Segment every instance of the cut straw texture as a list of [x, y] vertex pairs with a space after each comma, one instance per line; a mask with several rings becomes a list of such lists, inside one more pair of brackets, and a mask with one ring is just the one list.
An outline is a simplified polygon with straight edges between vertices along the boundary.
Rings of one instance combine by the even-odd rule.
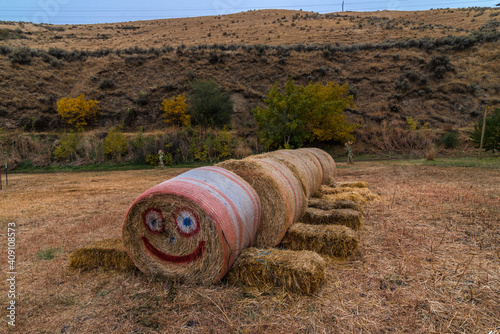
[[368, 188], [369, 186], [367, 182], [365, 181], [355, 181], [351, 182], [340, 182], [332, 184], [331, 185], [331, 186], [336, 187], [340, 187], [359, 188]]
[[298, 223], [290, 227], [283, 241], [282, 246], [288, 249], [295, 250], [309, 250], [317, 252], [319, 254], [343, 258], [350, 256], [358, 248], [358, 240], [354, 231], [346, 226], [334, 225], [314, 225]]
[[297, 150], [279, 150], [264, 154], [248, 157], [254, 159], [269, 158], [274, 159], [288, 167], [301, 183], [307, 198], [313, 194], [320, 188], [323, 176], [323, 172], [320, 163], [313, 155]]
[[259, 226], [261, 211], [260, 199], [252, 187], [239, 176], [227, 170], [217, 167], [201, 167], [189, 171], [153, 187], [138, 197], [129, 209], [123, 225], [122, 240], [129, 255], [140, 270], [149, 274], [160, 274], [173, 279], [201, 284], [210, 284], [219, 280], [225, 275], [241, 251], [252, 244]]
[[350, 209], [362, 212], [363, 211], [362, 206], [359, 202], [355, 202], [350, 200], [345, 200], [331, 201], [321, 198], [310, 198], [308, 201], [308, 206], [311, 207], [320, 209], [324, 210], [343, 209]]
[[216, 166], [226, 169], [240, 176], [251, 185], [258, 195], [261, 201], [262, 211], [260, 226], [256, 234], [254, 245], [259, 248], [271, 247], [277, 245], [281, 241], [289, 226], [296, 221], [301, 216], [305, 209], [306, 201], [305, 195], [299, 182], [287, 167], [271, 159], [245, 159], [241, 160], [228, 160], [218, 164]]
[[100, 268], [107, 270], [130, 271], [136, 268], [126, 251], [120, 239], [106, 239], [91, 244], [83, 248], [78, 249], [71, 253], [69, 259], [69, 264], [71, 268], [75, 269], [90, 270]]
[[306, 224], [321, 225], [343, 225], [353, 229], [358, 230], [362, 228], [363, 224], [363, 214], [357, 211], [350, 209], [343, 209], [323, 210], [309, 207], [306, 210], [302, 218], [301, 217], [301, 222]]
[[325, 280], [325, 273], [326, 265], [324, 259], [316, 253], [311, 251], [295, 251], [289, 250], [267, 249], [263, 250], [252, 247], [244, 251], [235, 262], [232, 269], [228, 274], [228, 278], [231, 282], [261, 289], [267, 289], [270, 287], [279, 287], [287, 291], [302, 294], [314, 294]]
[[370, 189], [362, 187], [350, 187], [346, 186], [340, 187], [331, 187], [322, 185], [320, 189], [315, 195], [316, 197], [335, 202], [341, 200], [349, 200], [363, 204], [380, 199], [380, 196], [371, 191]]
[[304, 151], [312, 154], [316, 157], [320, 164], [323, 172], [322, 184], [329, 185], [334, 184], [336, 175], [336, 165], [334, 160], [331, 155], [324, 151], [320, 149], [316, 148], [302, 148], [297, 151]]

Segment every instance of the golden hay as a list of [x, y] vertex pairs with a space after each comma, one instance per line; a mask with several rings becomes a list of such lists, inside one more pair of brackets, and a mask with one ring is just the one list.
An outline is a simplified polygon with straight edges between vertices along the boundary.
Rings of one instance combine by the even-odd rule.
[[297, 151], [305, 151], [314, 155], [318, 160], [320, 164], [323, 171], [323, 175], [322, 184], [330, 185], [334, 183], [336, 175], [336, 165], [334, 160], [331, 155], [324, 151], [318, 148], [302, 148]]
[[358, 248], [358, 240], [354, 231], [348, 227], [337, 225], [313, 225], [298, 223], [290, 227], [282, 243], [283, 247], [293, 250], [311, 250], [323, 255], [333, 256], [343, 258], [350, 256]]
[[333, 224], [338, 225], [343, 225], [349, 227], [353, 229], [358, 230], [362, 227], [363, 223], [363, 215], [358, 211], [350, 209], [343, 209], [323, 210], [309, 207], [306, 210], [301, 220], [302, 223], [317, 225], [329, 225]]
[[350, 209], [362, 212], [363, 210], [362, 205], [359, 203], [354, 201], [348, 200], [331, 201], [321, 198], [310, 198], [308, 202], [308, 206], [311, 207], [320, 209], [324, 210], [343, 209]]
[[274, 159], [290, 169], [292, 172], [301, 183], [307, 198], [313, 194], [320, 188], [322, 179], [322, 171], [318, 161], [314, 162], [307, 154], [298, 152], [298, 150], [279, 150], [264, 154], [248, 157], [253, 159], [268, 158]]
[[341, 187], [360, 188], [369, 188], [368, 182], [364, 181], [355, 181], [351, 182], [345, 182], [335, 183], [331, 186], [336, 187]]
[[314, 196], [315, 197], [320, 198], [331, 201], [348, 200], [358, 202], [363, 204], [380, 199], [380, 196], [376, 194], [367, 188], [349, 187], [331, 187], [322, 185], [320, 189]]
[[325, 274], [326, 264], [323, 258], [315, 252], [309, 251], [300, 251], [269, 249], [259, 249], [251, 247], [243, 251], [233, 265], [227, 276], [229, 281], [236, 284], [264, 289], [271, 287], [279, 287], [287, 291], [302, 294], [314, 294], [325, 280]]
[[[295, 215], [300, 216], [305, 209], [305, 196], [302, 189], [294, 190], [281, 171], [266, 163], [265, 159], [261, 160], [253, 159], [245, 159], [241, 160], [228, 160], [218, 164], [216, 166], [226, 169], [240, 176], [252, 186], [260, 198], [262, 209], [261, 222], [256, 235], [253, 245], [260, 248], [275, 246], [280, 242], [289, 226], [296, 220]], [[300, 208], [296, 207], [297, 203], [294, 203], [298, 200], [293, 197], [293, 193], [301, 196]], [[294, 177], [290, 172], [289, 176]]]
[[100, 268], [110, 270], [129, 271], [135, 269], [136, 267], [126, 252], [121, 240], [119, 239], [106, 239], [91, 244], [85, 247], [72, 252], [69, 258], [69, 264], [71, 268], [89, 270]]

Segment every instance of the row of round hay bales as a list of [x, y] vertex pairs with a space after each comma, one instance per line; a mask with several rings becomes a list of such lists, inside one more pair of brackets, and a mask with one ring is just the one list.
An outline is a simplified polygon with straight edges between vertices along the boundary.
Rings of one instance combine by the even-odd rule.
[[124, 221], [122, 237], [125, 248], [137, 267], [143, 272], [163, 275], [192, 282], [211, 283], [219, 280], [224, 276], [243, 249], [252, 246], [261, 248], [272, 247], [280, 243], [289, 227], [300, 219], [307, 206], [307, 198], [318, 191], [322, 185], [331, 183], [335, 174], [335, 164], [327, 153], [317, 149], [302, 149], [298, 150], [282, 150], [254, 156], [241, 160], [229, 160], [212, 167], [196, 168], [151, 188], [136, 199], [130, 208]]

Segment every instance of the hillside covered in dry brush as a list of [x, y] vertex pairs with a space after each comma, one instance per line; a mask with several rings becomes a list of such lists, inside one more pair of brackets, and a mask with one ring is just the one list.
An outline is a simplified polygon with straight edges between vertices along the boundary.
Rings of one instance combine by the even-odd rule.
[[283, 10], [263, 10], [220, 16], [133, 22], [115, 24], [63, 25], [0, 22], [0, 128], [44, 132], [60, 128], [64, 125], [56, 111], [56, 102], [63, 97], [75, 97], [82, 93], [87, 97], [99, 101], [101, 116], [93, 127], [105, 129], [123, 123], [126, 131], [135, 132], [141, 125], [146, 132], [164, 128], [160, 101], [188, 91], [190, 81], [212, 79], [224, 89], [231, 92], [234, 103], [233, 128], [242, 138], [255, 137], [255, 123], [251, 110], [261, 103], [274, 82], [284, 83], [291, 76], [301, 85], [312, 81], [348, 83], [357, 108], [346, 110], [350, 120], [361, 125], [356, 134], [358, 143], [382, 150], [404, 145], [389, 137], [398, 136], [398, 129], [408, 129], [408, 118], [429, 129], [470, 129], [488, 105], [498, 105], [500, 101], [500, 33], [499, 8], [468, 8], [407, 12], [384, 11], [359, 13], [351, 12], [324, 14]]

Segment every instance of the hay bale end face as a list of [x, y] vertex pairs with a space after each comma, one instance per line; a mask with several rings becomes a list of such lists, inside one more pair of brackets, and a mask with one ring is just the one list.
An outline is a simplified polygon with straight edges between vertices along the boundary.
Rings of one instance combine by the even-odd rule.
[[322, 210], [345, 209], [350, 209], [358, 211], [363, 213], [363, 209], [360, 203], [348, 200], [331, 201], [321, 198], [310, 198], [308, 202], [308, 206], [313, 208], [317, 208]]
[[363, 224], [363, 215], [358, 211], [350, 209], [343, 209], [323, 210], [316, 208], [309, 207], [306, 210], [301, 220], [302, 223], [316, 225], [343, 225], [353, 229], [358, 230], [362, 228]]
[[216, 166], [226, 169], [240, 176], [252, 186], [260, 198], [262, 207], [262, 212], [260, 226], [256, 234], [254, 246], [260, 248], [271, 247], [279, 244], [285, 234], [288, 227], [296, 221], [301, 216], [305, 209], [305, 205], [306, 201], [305, 196], [299, 183], [291, 172], [284, 166], [271, 159], [245, 159], [241, 160], [228, 160], [218, 164]]
[[202, 167], [191, 170], [151, 188], [137, 198], [130, 208], [123, 223], [122, 240], [128, 253], [138, 268], [145, 273], [162, 275], [175, 280], [207, 285], [220, 280], [227, 272], [242, 250], [250, 246], [253, 242], [260, 222], [261, 210], [260, 200], [254, 189], [239, 176], [227, 170], [217, 167]]
[[278, 287], [290, 292], [302, 294], [312, 294], [317, 291], [325, 279], [326, 264], [323, 258], [315, 252], [309, 251], [300, 251], [269, 249], [259, 249], [251, 247], [243, 251], [233, 265], [227, 276], [229, 281], [236, 284], [264, 289], [271, 287]]
[[317, 252], [319, 254], [343, 258], [350, 256], [358, 248], [358, 240], [354, 231], [346, 226], [334, 225], [313, 225], [298, 223], [290, 227], [282, 243], [282, 247], [293, 250], [309, 250]]
[[92, 244], [72, 252], [69, 258], [69, 264], [71, 268], [76, 269], [90, 270], [100, 268], [108, 270], [129, 271], [136, 269], [136, 267], [126, 251], [121, 240], [122, 239], [106, 239]]
[[322, 184], [329, 185], [334, 184], [336, 175], [336, 165], [334, 160], [331, 155], [324, 151], [318, 148], [302, 148], [298, 151], [305, 151], [312, 154], [316, 157], [319, 162], [323, 172]]

